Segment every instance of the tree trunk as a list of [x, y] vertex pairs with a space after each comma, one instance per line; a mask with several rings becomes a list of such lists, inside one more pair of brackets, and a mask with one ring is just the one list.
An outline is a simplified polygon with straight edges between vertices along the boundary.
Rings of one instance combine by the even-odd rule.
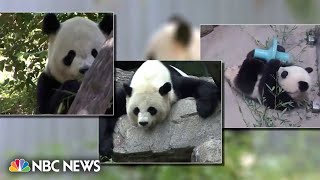
[[114, 80], [113, 79], [114, 75], [113, 71], [114, 63], [114, 51], [113, 38], [106, 41], [92, 65], [86, 73], [79, 90], [67, 114], [80, 114], [84, 115], [97, 114], [105, 114], [106, 110], [113, 104], [111, 101], [113, 97], [113, 84]]

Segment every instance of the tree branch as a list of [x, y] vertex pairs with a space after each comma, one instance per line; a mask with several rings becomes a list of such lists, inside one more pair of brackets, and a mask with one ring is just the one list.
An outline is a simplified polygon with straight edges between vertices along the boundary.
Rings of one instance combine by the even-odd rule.
[[91, 114], [105, 114], [106, 110], [113, 104], [111, 101], [114, 93], [113, 92], [114, 75], [113, 71], [114, 63], [114, 49], [113, 38], [106, 41], [92, 65], [87, 72], [83, 80], [80, 88], [67, 114], [80, 114], [84, 115]]

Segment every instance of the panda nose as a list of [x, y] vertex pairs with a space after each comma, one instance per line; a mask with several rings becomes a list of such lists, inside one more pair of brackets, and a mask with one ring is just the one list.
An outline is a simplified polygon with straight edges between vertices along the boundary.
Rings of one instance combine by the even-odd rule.
[[149, 123], [147, 122], [140, 122], [138, 123], [142, 126], [145, 126]]
[[82, 74], [85, 74], [86, 72], [86, 70], [87, 72], [89, 68], [87, 66], [86, 68], [82, 68], [78, 71]]

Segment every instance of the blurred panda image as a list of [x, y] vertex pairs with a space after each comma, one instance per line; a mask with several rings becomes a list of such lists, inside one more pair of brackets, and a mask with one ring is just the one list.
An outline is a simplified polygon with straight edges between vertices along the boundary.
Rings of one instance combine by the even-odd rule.
[[145, 55], [145, 59], [149, 60], [153, 60], [157, 59], [162, 60], [200, 60], [200, 29], [193, 27], [190, 23], [180, 16], [174, 15], [166, 22], [155, 32], [152, 35], [147, 45]]

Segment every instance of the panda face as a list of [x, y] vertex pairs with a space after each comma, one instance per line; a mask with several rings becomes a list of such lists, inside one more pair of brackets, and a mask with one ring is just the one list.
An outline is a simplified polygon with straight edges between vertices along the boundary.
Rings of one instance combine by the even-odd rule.
[[[43, 31], [49, 35], [49, 40], [48, 59], [45, 71], [47, 71], [58, 81], [62, 83], [68, 80], [77, 80], [81, 81], [84, 76], [85, 72], [90, 68], [94, 60], [97, 55], [103, 44], [106, 40], [108, 36], [98, 24], [88, 19], [81, 17], [75, 17], [64, 22], [60, 24], [56, 18], [56, 17], [49, 13], [44, 20], [44, 24]], [[52, 28], [54, 24], [56, 28]]]
[[132, 88], [127, 85], [123, 85], [126, 90], [127, 97], [127, 101], [126, 108], [128, 117], [139, 126], [144, 128], [148, 128], [152, 127], [156, 124], [164, 120], [167, 116], [171, 106], [168, 93], [171, 89], [171, 83], [165, 83], [162, 87], [158, 88], [150, 87], [146, 87]]
[[162, 60], [191, 60], [189, 59], [196, 60], [200, 60], [200, 31], [194, 28], [188, 23], [180, 17], [172, 17], [169, 22], [163, 25], [158, 31], [154, 33], [147, 46], [146, 59], [151, 60], [159, 59]]
[[283, 88], [283, 90], [287, 92], [293, 99], [298, 100], [303, 100], [306, 96], [308, 91], [309, 91], [312, 84], [311, 78], [309, 74], [313, 71], [313, 69], [309, 67], [305, 69], [301, 67], [295, 66], [290, 66], [286, 67], [280, 67], [278, 73], [277, 71], [278, 81], [279, 85]]

